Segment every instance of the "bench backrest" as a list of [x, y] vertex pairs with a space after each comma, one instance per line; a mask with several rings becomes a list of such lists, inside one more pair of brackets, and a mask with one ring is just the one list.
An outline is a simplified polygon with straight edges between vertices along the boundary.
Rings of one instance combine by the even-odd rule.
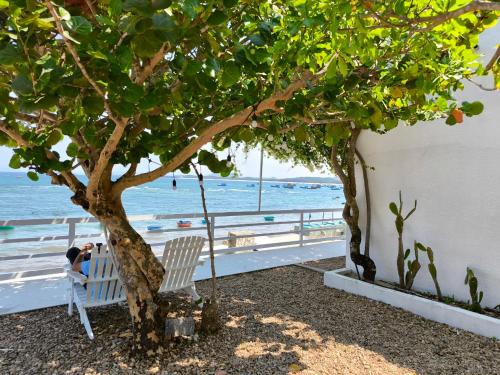
[[190, 236], [177, 238], [166, 243], [162, 259], [162, 264], [165, 269], [165, 274], [160, 291], [165, 292], [178, 290], [186, 287], [192, 285], [192, 278], [200, 256], [203, 246], [205, 242], [205, 238], [198, 236]]
[[125, 290], [119, 277], [118, 270], [114, 263], [110, 251], [94, 249], [91, 254], [89, 273], [86, 284], [87, 286], [87, 305], [99, 305], [110, 304], [115, 302], [122, 301], [125, 297]]

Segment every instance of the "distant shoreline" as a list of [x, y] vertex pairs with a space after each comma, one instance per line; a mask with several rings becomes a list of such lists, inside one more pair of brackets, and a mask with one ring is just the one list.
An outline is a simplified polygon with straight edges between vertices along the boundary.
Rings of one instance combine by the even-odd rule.
[[[341, 184], [340, 178], [332, 177], [306, 177], [284, 178], [274, 178], [264, 177], [262, 182], [273, 183], [292, 183], [315, 184]], [[258, 182], [260, 178], [256, 177], [245, 177], [241, 176], [233, 177], [222, 177], [215, 175], [206, 175], [205, 178], [207, 180], [213, 180], [236, 181], [243, 182], [247, 181]], [[195, 179], [198, 178], [194, 175], [185, 175], [181, 174], [176, 176], [176, 179]], [[0, 171], [0, 175], [2, 173], [17, 174], [21, 175], [26, 176], [25, 172], [11, 171]], [[172, 176], [164, 176], [161, 178], [172, 179]], [[80, 176], [84, 177], [83, 175]]]

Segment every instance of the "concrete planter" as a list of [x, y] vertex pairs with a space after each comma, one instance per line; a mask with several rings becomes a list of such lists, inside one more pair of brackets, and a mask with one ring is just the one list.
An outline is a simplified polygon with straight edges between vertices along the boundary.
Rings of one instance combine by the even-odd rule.
[[430, 320], [446, 324], [450, 326], [462, 329], [482, 336], [500, 338], [500, 319], [493, 318], [488, 316], [472, 312], [467, 310], [424, 298], [354, 279], [344, 275], [351, 270], [345, 269], [341, 269], [324, 273], [324, 285], [368, 298], [386, 303], [393, 306], [398, 307]]

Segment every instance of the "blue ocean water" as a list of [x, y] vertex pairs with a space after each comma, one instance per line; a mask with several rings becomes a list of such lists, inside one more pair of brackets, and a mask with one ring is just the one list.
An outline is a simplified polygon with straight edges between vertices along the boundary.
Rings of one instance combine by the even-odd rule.
[[[64, 217], [84, 217], [89, 215], [80, 208], [72, 204], [70, 200], [71, 193], [67, 187], [51, 185], [48, 177], [43, 176], [36, 182], [29, 180], [24, 173], [0, 172], [0, 221], [7, 220]], [[164, 177], [151, 183], [129, 189], [123, 194], [123, 203], [128, 215], [144, 215], [190, 213], [202, 213], [202, 208], [198, 180], [187, 178], [177, 178], [177, 190], [172, 190], [172, 177]], [[299, 188], [308, 184], [297, 183], [294, 189], [279, 188], [270, 186], [284, 183], [272, 182], [263, 182], [262, 210], [314, 209], [319, 208], [339, 208], [343, 206], [344, 198], [342, 190], [331, 190], [327, 185], [315, 190]], [[259, 182], [228, 179], [208, 179], [204, 181], [209, 212], [240, 211], [257, 211]], [[10, 231], [0, 231], [0, 239], [67, 234], [67, 225], [51, 225], [50, 229], [46, 226], [18, 227]], [[96, 233], [97, 224], [78, 224], [78, 233]], [[139, 230], [145, 230], [148, 225], [158, 223], [142, 221], [133, 224]], [[163, 228], [175, 228], [175, 221], [160, 223]], [[217, 224], [235, 222], [236, 218], [221, 218]], [[245, 217], [246, 221], [263, 221], [262, 217]], [[0, 251], [13, 248], [7, 244], [0, 244]]]

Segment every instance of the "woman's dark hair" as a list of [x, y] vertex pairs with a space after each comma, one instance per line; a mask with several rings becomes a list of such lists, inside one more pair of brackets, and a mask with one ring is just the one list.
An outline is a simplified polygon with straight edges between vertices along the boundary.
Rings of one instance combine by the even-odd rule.
[[69, 249], [68, 250], [66, 254], [67, 259], [69, 260], [72, 265], [80, 252], [80, 249], [76, 247], [73, 247]]

